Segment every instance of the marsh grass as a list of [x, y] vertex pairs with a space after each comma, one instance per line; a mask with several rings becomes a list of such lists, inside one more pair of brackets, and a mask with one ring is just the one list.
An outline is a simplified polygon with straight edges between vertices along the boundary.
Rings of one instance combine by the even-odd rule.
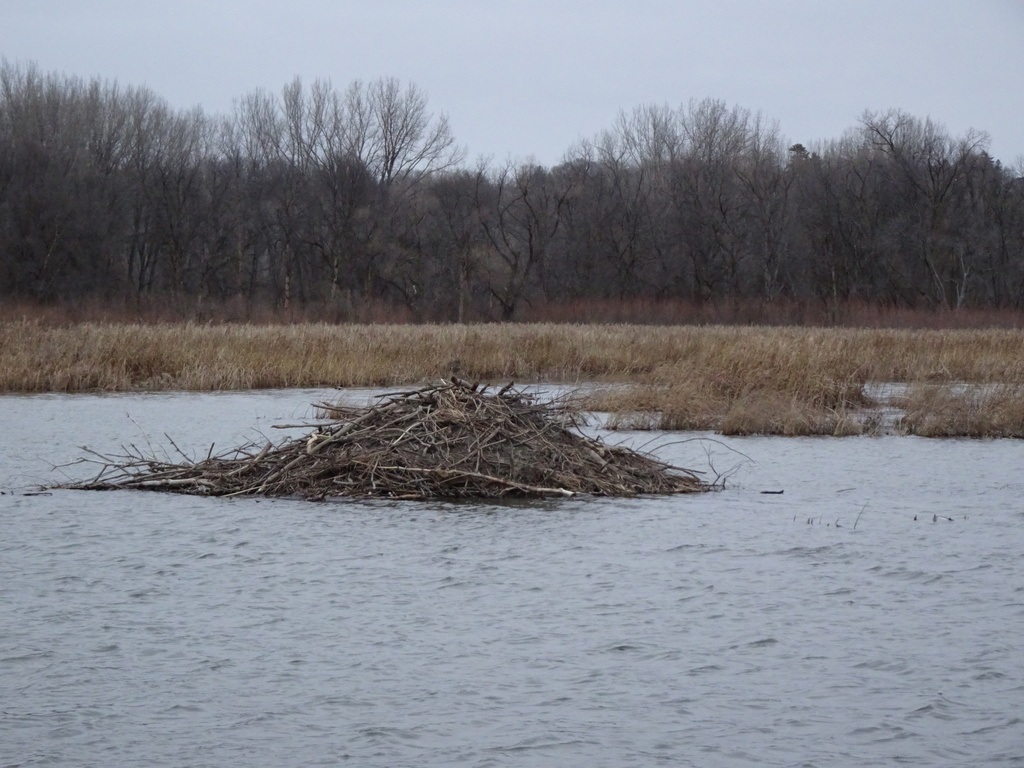
[[[319, 323], [289, 325], [88, 323], [57, 325], [33, 321], [0, 322], [0, 391], [238, 390], [256, 388], [386, 386], [426, 381], [455, 374], [470, 380], [607, 384], [584, 399], [585, 408], [610, 413], [610, 427], [717, 430], [732, 434], [854, 434], [870, 430], [873, 401], [863, 393], [866, 383], [902, 382], [909, 385], [901, 429], [914, 434], [1024, 435], [1024, 332], [1016, 330], [914, 330], [771, 327], [524, 324], [452, 325], [339, 325]], [[955, 384], [974, 385], [970, 398]]]
[[609, 389], [594, 396], [587, 405], [594, 409], [614, 413], [608, 424], [613, 428], [644, 428], [717, 430], [725, 434], [856, 434], [862, 429], [849, 412], [871, 404], [862, 391], [867, 380], [866, 368], [857, 353], [858, 345], [839, 332], [788, 329], [760, 330], [738, 328], [709, 330], [711, 338], [695, 340], [681, 360], [660, 366], [644, 377], [642, 382], [624, 390]]
[[[1024, 333], [1007, 330], [973, 331], [927, 331], [741, 328], [695, 329], [698, 334], [676, 344], [684, 353], [675, 359], [638, 376], [629, 386], [599, 391], [587, 399], [587, 408], [611, 413], [606, 424], [613, 429], [668, 429], [713, 430], [726, 434], [837, 435], [875, 434], [889, 429], [880, 415], [879, 404], [865, 393], [866, 384], [889, 382], [911, 383], [910, 391], [932, 392], [931, 396], [915, 395], [914, 399], [886, 404], [911, 408], [896, 429], [921, 435], [1022, 436], [1020, 413], [1024, 413]], [[934, 394], [937, 383], [972, 382], [974, 391], [950, 386]]]
[[902, 433], [926, 437], [1024, 437], [1024, 385], [1019, 383], [978, 385], [970, 384], [940, 384], [925, 383], [912, 385], [897, 402], [904, 412], [895, 427]]
[[7, 391], [34, 391], [214, 390], [314, 386], [378, 386], [409, 383], [456, 372], [465, 378], [565, 381], [607, 377], [626, 378], [651, 370], [672, 354], [670, 330], [636, 326], [460, 325], [301, 325], [85, 324], [54, 326], [33, 322], [0, 323], [0, 389]]

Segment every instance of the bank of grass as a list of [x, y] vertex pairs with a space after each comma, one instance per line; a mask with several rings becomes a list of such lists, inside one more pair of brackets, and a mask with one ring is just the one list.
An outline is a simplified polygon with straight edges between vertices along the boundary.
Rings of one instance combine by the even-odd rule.
[[238, 325], [85, 323], [59, 326], [30, 321], [0, 322], [0, 389], [9, 392], [167, 390], [231, 390], [252, 388], [403, 385], [455, 374], [467, 379], [608, 384], [587, 397], [586, 407], [611, 413], [610, 426], [624, 428], [704, 429], [733, 434], [857, 434], [878, 427], [863, 387], [870, 383], [899, 382], [911, 385], [899, 404], [907, 411], [897, 428], [912, 434], [1023, 435], [1024, 426], [1024, 330], [911, 330], [771, 327], [524, 324], [452, 325]]
[[895, 426], [900, 432], [927, 437], [1024, 438], [1024, 385], [1016, 383], [982, 384], [947, 384], [919, 383], [911, 386], [895, 403], [904, 412]]
[[[608, 388], [588, 398], [588, 407], [610, 413], [609, 426], [622, 429], [678, 429], [715, 430], [724, 434], [847, 435], [893, 431], [922, 435], [957, 434], [973, 436], [1014, 434], [1013, 413], [1024, 410], [1024, 336], [1020, 331], [936, 331], [764, 328], [707, 328], [683, 358], [654, 369], [625, 388]], [[867, 395], [868, 385], [890, 382], [911, 384], [897, 403], [879, 403]], [[906, 417], [891, 424], [882, 418], [881, 405], [907, 408]], [[952, 405], [972, 403], [973, 421]], [[946, 397], [923, 396], [941, 384]], [[947, 433], [941, 433], [940, 422], [954, 416]], [[979, 398], [978, 391], [992, 393]]]
[[0, 323], [0, 390], [28, 392], [54, 391], [203, 390], [335, 386], [381, 386], [411, 383], [454, 373], [470, 379], [533, 381], [569, 381], [610, 378], [626, 380], [677, 359], [671, 329], [636, 326], [492, 325], [353, 325], [307, 324], [294, 325], [100, 324], [89, 323], [55, 326], [31, 322]]

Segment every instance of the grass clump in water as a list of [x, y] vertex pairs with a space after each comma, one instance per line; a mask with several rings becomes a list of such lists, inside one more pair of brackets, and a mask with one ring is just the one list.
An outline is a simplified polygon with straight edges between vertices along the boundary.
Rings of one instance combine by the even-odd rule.
[[896, 403], [905, 411], [895, 426], [901, 433], [927, 437], [1014, 438], [1024, 438], [1024, 384], [992, 384], [984, 385], [923, 383], [912, 385]]
[[827, 332], [776, 329], [751, 335], [748, 329], [715, 329], [711, 334], [715, 342], [693, 347], [680, 361], [660, 367], [636, 385], [602, 391], [588, 401], [587, 406], [593, 410], [613, 412], [607, 424], [610, 428], [716, 430], [726, 434], [857, 434], [862, 429], [850, 413], [869, 403], [863, 392], [865, 373], [856, 356], [844, 349], [843, 338], [827, 339]]

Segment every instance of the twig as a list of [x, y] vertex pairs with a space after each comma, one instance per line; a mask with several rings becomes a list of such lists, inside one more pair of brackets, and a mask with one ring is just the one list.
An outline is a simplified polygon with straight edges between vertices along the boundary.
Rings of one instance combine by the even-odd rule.
[[318, 500], [330, 496], [380, 496], [392, 498], [448, 498], [522, 496], [631, 495], [642, 493], [681, 493], [705, 491], [724, 484], [721, 473], [709, 485], [696, 472], [667, 464], [645, 453], [583, 435], [573, 421], [573, 412], [561, 404], [536, 402], [535, 398], [507, 387], [492, 395], [475, 383], [454, 381], [403, 393], [386, 393], [374, 407], [337, 409], [340, 419], [317, 425], [313, 432], [275, 446], [270, 440], [245, 446], [225, 455], [215, 456], [212, 444], [204, 461], [195, 463], [168, 437], [184, 464], [160, 461], [131, 446], [119, 458], [92, 454], [102, 467], [91, 483], [71, 484], [62, 487], [151, 489], [230, 497], [245, 495], [294, 495]]

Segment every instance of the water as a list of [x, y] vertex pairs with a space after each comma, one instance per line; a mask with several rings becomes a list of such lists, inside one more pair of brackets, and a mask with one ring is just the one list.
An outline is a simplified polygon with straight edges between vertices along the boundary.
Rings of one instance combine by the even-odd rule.
[[[201, 456], [263, 434], [279, 439], [274, 423], [302, 421], [325, 392], [3, 397], [0, 407], [0, 591], [0, 766], [731, 766], [1024, 765], [1024, 689], [1022, 544], [1024, 540], [1024, 443], [1013, 441], [932, 441], [910, 438], [753, 438], [667, 444], [690, 435], [661, 435], [659, 455], [693, 468], [737, 469], [725, 491], [710, 495], [622, 500], [562, 500], [520, 504], [310, 503], [286, 500], [219, 500], [133, 492], [54, 492], [48, 496], [15, 495], [61, 477], [49, 465], [80, 456], [79, 444], [107, 452], [125, 443], [170, 450], [163, 433]], [[655, 434], [610, 436], [642, 443]]]

